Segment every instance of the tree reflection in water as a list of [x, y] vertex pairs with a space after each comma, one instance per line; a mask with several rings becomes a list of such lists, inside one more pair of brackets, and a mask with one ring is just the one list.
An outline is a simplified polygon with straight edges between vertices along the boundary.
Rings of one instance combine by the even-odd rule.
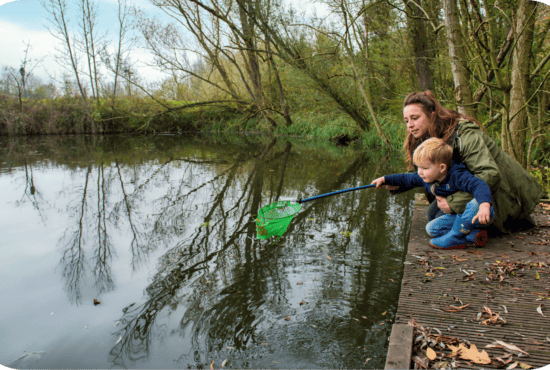
[[[137, 273], [155, 251], [163, 251], [141, 301], [126, 306], [113, 335], [117, 342], [110, 352], [112, 367], [143, 367], [155, 347], [168, 340], [177, 344], [176, 367], [205, 368], [215, 359], [217, 368], [225, 358], [231, 358], [231, 367], [273, 367], [275, 361], [286, 367], [362, 367], [366, 357], [379, 357], [366, 366], [383, 366], [389, 324], [383, 327], [385, 311], [395, 312], [405, 244], [410, 220], [410, 197], [389, 197], [382, 191], [360, 191], [306, 203], [280, 240], [257, 241], [254, 219], [262, 206], [280, 199], [295, 199], [368, 183], [381, 174], [395, 171], [400, 164], [386, 156], [367, 157], [361, 152], [337, 153], [333, 158], [317, 155], [315, 150], [291, 141], [273, 138], [264, 143], [245, 138], [219, 149], [201, 139], [182, 146], [177, 140], [164, 139], [141, 145], [139, 150], [120, 149], [95, 157], [93, 164], [77, 165], [72, 172], [83, 180], [77, 197], [73, 197], [67, 211], [72, 221], [60, 241], [62, 270], [70, 300], [78, 304], [82, 299], [81, 286], [92, 280], [98, 294], [116, 289], [111, 263], [124, 248], [130, 250], [132, 271]], [[161, 151], [153, 161], [143, 153]], [[121, 240], [122, 230], [127, 230], [128, 236]], [[150, 150], [152, 144], [163, 148]]]

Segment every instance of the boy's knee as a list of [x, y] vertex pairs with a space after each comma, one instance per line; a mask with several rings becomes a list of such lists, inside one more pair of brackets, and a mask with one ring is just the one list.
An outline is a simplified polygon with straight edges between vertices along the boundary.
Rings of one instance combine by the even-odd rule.
[[479, 209], [479, 204], [476, 199], [472, 199], [466, 206], [465, 212], [467, 211], [471, 211], [477, 212]]

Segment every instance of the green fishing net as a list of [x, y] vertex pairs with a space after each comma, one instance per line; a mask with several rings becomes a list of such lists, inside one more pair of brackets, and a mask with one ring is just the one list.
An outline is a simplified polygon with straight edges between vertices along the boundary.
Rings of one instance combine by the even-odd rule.
[[260, 209], [256, 222], [257, 238], [260, 239], [266, 239], [272, 236], [282, 236], [288, 227], [292, 219], [301, 209], [301, 204], [298, 203], [294, 204], [290, 204], [290, 201], [279, 201], [268, 205]]

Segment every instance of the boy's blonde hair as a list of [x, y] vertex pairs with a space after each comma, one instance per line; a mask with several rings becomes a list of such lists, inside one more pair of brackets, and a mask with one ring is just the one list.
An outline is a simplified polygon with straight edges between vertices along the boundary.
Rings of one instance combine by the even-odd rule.
[[414, 152], [413, 157], [413, 162], [417, 165], [424, 163], [428, 161], [435, 164], [439, 164], [442, 163], [447, 165], [447, 171], [450, 167], [452, 162], [453, 152], [452, 147], [443, 140], [438, 138], [429, 138], [423, 142], [418, 146]]

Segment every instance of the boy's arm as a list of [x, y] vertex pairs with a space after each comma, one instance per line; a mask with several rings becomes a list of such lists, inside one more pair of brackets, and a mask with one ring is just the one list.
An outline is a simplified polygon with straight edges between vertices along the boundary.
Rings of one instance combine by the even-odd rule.
[[385, 185], [399, 186], [399, 189], [405, 191], [415, 188], [419, 187], [423, 187], [425, 183], [416, 172], [411, 174], [407, 173], [403, 173], [399, 174], [388, 175], [384, 176], [385, 180]]
[[466, 170], [457, 174], [455, 178], [457, 182], [457, 186], [460, 191], [465, 192], [472, 194], [479, 204], [485, 203], [492, 204], [492, 200], [491, 191], [488, 185], [484, 181], [470, 173], [470, 172]]

